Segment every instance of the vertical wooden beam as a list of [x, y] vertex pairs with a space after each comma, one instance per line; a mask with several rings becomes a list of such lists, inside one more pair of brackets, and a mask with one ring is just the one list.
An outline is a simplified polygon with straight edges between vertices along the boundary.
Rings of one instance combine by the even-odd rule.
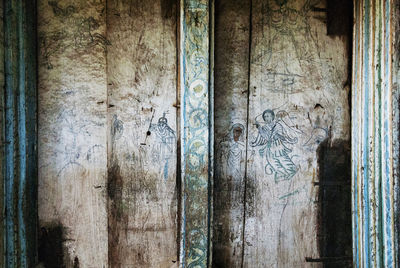
[[212, 181], [213, 113], [212, 107], [213, 103], [212, 80], [212, 58], [210, 54], [213, 50], [210, 45], [212, 24], [213, 0], [180, 0], [180, 56], [181, 114], [181, 129], [182, 147], [181, 151], [182, 169], [182, 231], [180, 261], [182, 267], [207, 267], [210, 263], [211, 231]]
[[5, 252], [5, 267], [33, 267], [36, 261], [36, 230], [37, 208], [37, 138], [36, 131], [37, 127], [36, 112], [37, 95], [36, 87], [36, 1], [6, 0], [4, 4], [5, 58], [5, 165]]
[[398, 188], [394, 170], [398, 162], [397, 154], [399, 149], [395, 147], [394, 135], [399, 122], [393, 121], [398, 113], [395, 95], [398, 90], [395, 78], [397, 74], [397, 64], [393, 64], [396, 48], [393, 44], [399, 33], [394, 30], [397, 23], [396, 0], [359, 0], [355, 2], [354, 17], [355, 21], [354, 28], [353, 57], [352, 132], [353, 230], [353, 248], [354, 266], [359, 267], [397, 267], [397, 247], [395, 239], [395, 219], [398, 214], [395, 204], [395, 194]]

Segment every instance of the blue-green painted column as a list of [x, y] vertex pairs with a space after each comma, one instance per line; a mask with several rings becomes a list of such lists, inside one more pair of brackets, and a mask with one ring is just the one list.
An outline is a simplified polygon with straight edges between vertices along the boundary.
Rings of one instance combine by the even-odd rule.
[[212, 75], [213, 49], [212, 45], [213, 5], [212, 0], [181, 0], [180, 5], [180, 70], [181, 128], [182, 192], [181, 239], [181, 245], [180, 262], [182, 267], [208, 267], [210, 263], [212, 205], [213, 151], [213, 90]]
[[396, 52], [399, 48], [394, 42], [398, 37], [398, 20], [396, 8], [397, 0], [354, 0], [354, 7], [353, 74], [352, 97], [352, 184], [353, 206], [353, 254], [355, 267], [398, 267], [398, 250], [396, 238], [396, 218], [400, 216], [396, 204], [396, 195], [398, 187], [398, 175], [396, 171], [398, 164], [398, 139], [395, 134], [399, 126], [396, 117], [398, 110], [395, 79], [397, 72], [398, 64], [394, 64]]
[[5, 106], [5, 121], [4, 130], [5, 136], [4, 153], [4, 197], [5, 215], [4, 219], [5, 233], [5, 267], [34, 267], [36, 260], [36, 252], [37, 200], [37, 96], [36, 45], [36, 0], [4, 0], [4, 36], [5, 54], [4, 58], [5, 74], [5, 88], [4, 92]]

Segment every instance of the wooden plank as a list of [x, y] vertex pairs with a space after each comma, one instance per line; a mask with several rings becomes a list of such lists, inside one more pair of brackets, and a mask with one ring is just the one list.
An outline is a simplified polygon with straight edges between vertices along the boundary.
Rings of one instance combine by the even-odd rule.
[[37, 199], [37, 166], [36, 105], [37, 101], [36, 88], [36, 30], [35, 26], [36, 16], [36, 1], [16, 1], [10, 0], [4, 2], [4, 24], [5, 58], [4, 62], [5, 86], [5, 123], [4, 127], [5, 139], [4, 197], [5, 203], [5, 229], [6, 233], [4, 238], [5, 248], [5, 267], [33, 267], [36, 261]]
[[181, 106], [181, 130], [182, 146], [181, 150], [182, 168], [182, 234], [180, 259], [182, 267], [207, 267], [210, 263], [210, 234], [212, 199], [212, 150], [213, 142], [212, 137], [213, 133], [212, 124], [213, 113], [212, 109], [213, 99], [212, 88], [210, 84], [212, 70], [210, 52], [214, 50], [210, 46], [210, 36], [212, 38], [210, 27], [210, 18], [212, 24], [213, 10], [213, 2], [206, 0], [180, 0], [180, 53], [179, 57], [180, 67]]
[[322, 140], [328, 140], [329, 147], [342, 140], [349, 143], [349, 110], [347, 97], [349, 88], [346, 84], [347, 76], [347, 37], [327, 37], [326, 32], [326, 14], [322, 11], [326, 9], [326, 1], [292, 1], [254, 0], [252, 6], [252, 38], [251, 49], [248, 152], [248, 175], [246, 183], [246, 207], [244, 253], [244, 267], [320, 267], [318, 263], [306, 263], [306, 259], [319, 259], [318, 236], [318, 204], [316, 199], [319, 189], [313, 184], [320, 179], [317, 151]]
[[248, 85], [250, 18], [250, 1], [228, 0], [216, 2], [215, 13], [216, 18], [215, 33], [215, 108], [215, 158], [214, 209], [213, 248], [213, 265], [217, 267], [240, 267], [242, 262], [242, 255], [244, 208], [244, 200], [247, 133], [247, 119]]
[[176, 105], [177, 91], [176, 84], [177, 72], [176, 3], [172, 1], [108, 1], [107, 10], [107, 38], [112, 44], [108, 49], [107, 61], [108, 79], [108, 98], [110, 135], [108, 141], [108, 189], [109, 263], [110, 267], [178, 267], [177, 254], [177, 194], [176, 183], [177, 149]]
[[106, 267], [108, 263], [106, 171], [107, 165], [107, 88], [106, 65], [106, 48], [109, 44], [105, 37], [106, 31], [106, 8], [104, 0], [80, 1], [54, 1], [38, 0], [39, 62], [39, 219], [41, 231], [39, 239], [39, 259], [45, 267]]

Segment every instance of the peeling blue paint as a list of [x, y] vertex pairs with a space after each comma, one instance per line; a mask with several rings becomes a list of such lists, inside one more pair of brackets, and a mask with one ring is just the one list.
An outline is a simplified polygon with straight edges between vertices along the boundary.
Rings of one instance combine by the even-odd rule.
[[5, 63], [5, 177], [4, 205], [5, 209], [5, 263], [6, 267], [34, 267], [36, 259], [37, 184], [37, 157], [36, 153], [37, 141], [37, 117], [36, 112], [37, 98], [36, 47], [36, 1], [18, 0], [5, 0], [4, 5]]
[[394, 143], [393, 139], [392, 96], [392, 75], [395, 71], [392, 66], [393, 50], [393, 33], [391, 26], [394, 22], [393, 12], [395, 4], [393, 0], [356, 0], [354, 17], [355, 21], [353, 53], [353, 101], [352, 136], [353, 200], [353, 247], [354, 263], [356, 267], [397, 267], [397, 250], [394, 240], [395, 227], [394, 220], [396, 211], [394, 200], [395, 185], [394, 181], [393, 164]]
[[212, 111], [212, 98], [210, 52], [210, 4], [209, 0], [181, 0], [180, 32], [181, 40], [180, 68], [181, 78], [181, 126], [182, 148], [181, 152], [183, 189], [181, 254], [180, 259], [182, 267], [208, 267], [209, 262], [211, 211], [212, 160]]

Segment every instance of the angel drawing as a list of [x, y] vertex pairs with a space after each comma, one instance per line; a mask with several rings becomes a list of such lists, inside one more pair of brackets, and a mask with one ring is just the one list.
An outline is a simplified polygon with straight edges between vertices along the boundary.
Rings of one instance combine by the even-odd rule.
[[255, 141], [251, 143], [251, 147], [260, 147], [259, 152], [261, 157], [265, 158], [267, 162], [265, 168], [266, 174], [271, 175], [273, 174], [275, 182], [289, 180], [297, 173], [298, 168], [293, 161], [291, 154], [294, 146], [298, 141], [297, 136], [302, 132], [293, 127], [287, 122], [290, 120], [287, 112], [283, 111], [279, 111], [276, 116], [273, 110], [267, 109], [262, 114], [263, 122], [258, 122], [256, 116], [256, 126], [258, 130], [258, 135]]

